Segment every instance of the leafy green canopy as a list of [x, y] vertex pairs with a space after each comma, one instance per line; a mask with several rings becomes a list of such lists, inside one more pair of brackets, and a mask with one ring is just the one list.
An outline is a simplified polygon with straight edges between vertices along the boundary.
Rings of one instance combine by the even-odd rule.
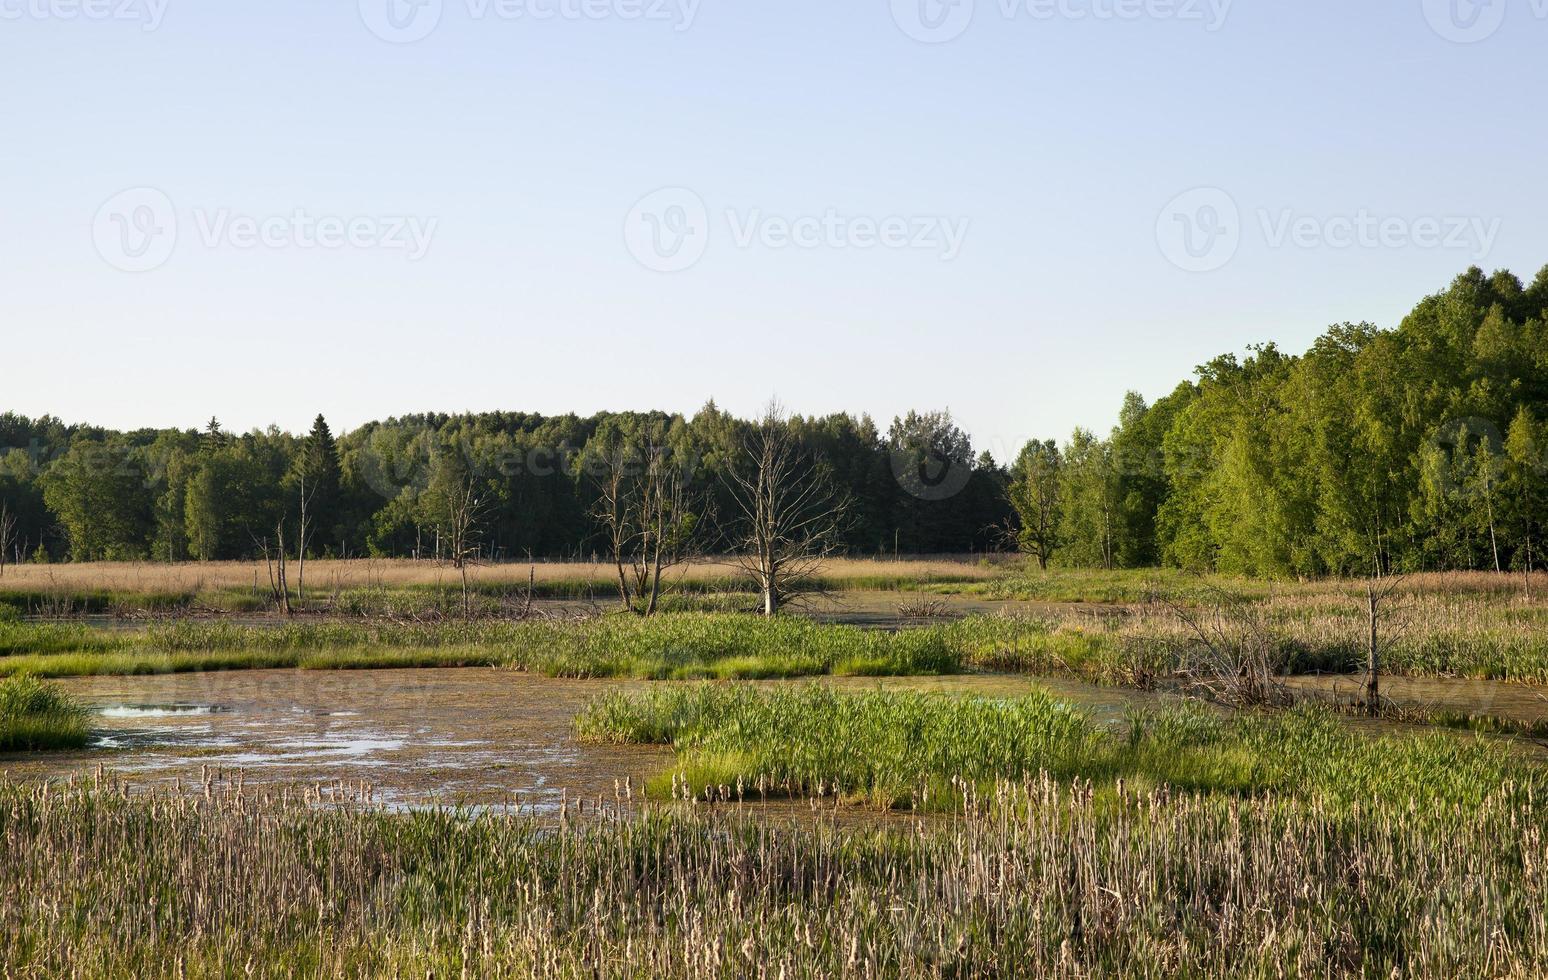
[[[1541, 568], [1548, 495], [1548, 268], [1528, 287], [1506, 271], [1487, 276], [1475, 267], [1457, 278], [1448, 290], [1425, 299], [1391, 332], [1366, 324], [1334, 325], [1301, 356], [1290, 356], [1271, 344], [1250, 348], [1246, 356], [1222, 355], [1197, 369], [1196, 378], [1150, 406], [1131, 393], [1118, 426], [1105, 441], [1079, 430], [1062, 452], [1055, 533], [1060, 563], [1103, 567], [1156, 564], [1251, 575], [1363, 574], [1378, 570]], [[1024, 466], [1017, 472], [1011, 495], [1025, 524], [1048, 525], [1048, 517], [1031, 504], [1050, 496], [1033, 481], [1047, 479], [1047, 467]], [[1044, 443], [1025, 462], [1049, 456]]]

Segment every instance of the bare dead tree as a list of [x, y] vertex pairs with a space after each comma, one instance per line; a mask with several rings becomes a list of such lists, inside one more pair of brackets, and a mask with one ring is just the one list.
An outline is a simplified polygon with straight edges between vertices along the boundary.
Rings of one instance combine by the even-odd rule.
[[480, 494], [474, 477], [470, 474], [452, 489], [446, 501], [446, 525], [444, 529], [453, 565], [460, 573], [463, 613], [464, 618], [471, 618], [471, 596], [469, 580], [469, 566], [476, 562], [481, 553], [478, 537], [486, 503]]
[[1365, 637], [1366, 659], [1363, 706], [1365, 714], [1375, 717], [1381, 712], [1380, 678], [1382, 654], [1385, 644], [1382, 635], [1382, 626], [1391, 619], [1393, 612], [1391, 600], [1396, 595], [1403, 580], [1402, 576], [1379, 579], [1373, 576], [1366, 583], [1367, 632]]
[[1523, 577], [1524, 599], [1529, 605], [1533, 600], [1532, 582], [1533, 564], [1533, 539], [1529, 533], [1525, 540], [1523, 559]]
[[636, 447], [618, 439], [605, 447], [599, 459], [599, 495], [594, 515], [605, 531], [606, 543], [617, 573], [620, 600], [624, 609], [645, 616], [654, 615], [671, 584], [666, 572], [702, 556], [713, 520], [707, 496], [694, 488], [692, 459], [674, 451], [659, 432], [652, 432]]
[[268, 574], [271, 596], [278, 607], [287, 617], [293, 615], [288, 579], [285, 523], [282, 515], [276, 524], [272, 551], [269, 538], [262, 539], [259, 544]]
[[823, 462], [805, 453], [778, 403], [772, 401], [761, 418], [752, 428], [728, 469], [727, 480], [741, 517], [736, 563], [760, 588], [763, 615], [775, 616], [783, 606], [804, 600], [821, 590], [816, 574], [823, 561], [838, 550], [849, 503], [830, 478]]
[[656, 613], [663, 592], [665, 572], [701, 557], [713, 522], [712, 508], [708, 496], [694, 487], [693, 460], [675, 452], [666, 442], [653, 439], [647, 446], [645, 465], [640, 491], [640, 525], [644, 530], [636, 568], [636, 596], [648, 594], [643, 611], [646, 616]]
[[309, 523], [309, 508], [316, 491], [316, 485], [308, 490], [305, 472], [303, 468], [299, 474], [299, 515], [297, 569], [297, 600], [304, 602], [304, 574], [306, 553], [313, 533]]
[[606, 547], [613, 560], [617, 576], [619, 597], [624, 611], [633, 608], [625, 560], [638, 533], [633, 523], [634, 511], [630, 504], [631, 486], [630, 469], [637, 464], [630, 447], [621, 439], [613, 439], [600, 449], [597, 457], [596, 478], [598, 497], [592, 515], [604, 529]]
[[0, 500], [0, 577], [3, 577], [8, 557], [15, 541], [15, 532], [17, 521], [16, 515], [10, 511], [8, 502]]

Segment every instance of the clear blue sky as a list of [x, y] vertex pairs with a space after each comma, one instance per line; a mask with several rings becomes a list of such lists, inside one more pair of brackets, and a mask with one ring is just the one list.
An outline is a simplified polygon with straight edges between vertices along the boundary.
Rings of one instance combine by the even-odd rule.
[[[0, 0], [0, 78], [7, 91], [0, 142], [0, 408], [118, 426], [198, 426], [213, 413], [236, 430], [270, 423], [301, 430], [321, 410], [340, 428], [407, 411], [694, 409], [708, 399], [749, 414], [774, 393], [800, 413], [951, 408], [979, 446], [1003, 455], [1025, 439], [1111, 425], [1126, 388], [1156, 398], [1213, 355], [1267, 339], [1299, 351], [1331, 322], [1368, 319], [1386, 326], [1471, 263], [1531, 275], [1548, 260], [1548, 132], [1540, 117], [1548, 64], [1548, 0], [1240, 0], [1229, 7], [1178, 0], [967, 0], [783, 0], [766, 3], [669, 0], [383, 0]], [[641, 246], [684, 232], [689, 250], [643, 257]], [[312, 245], [318, 219], [334, 219], [329, 248]], [[876, 243], [894, 216], [908, 245]]]

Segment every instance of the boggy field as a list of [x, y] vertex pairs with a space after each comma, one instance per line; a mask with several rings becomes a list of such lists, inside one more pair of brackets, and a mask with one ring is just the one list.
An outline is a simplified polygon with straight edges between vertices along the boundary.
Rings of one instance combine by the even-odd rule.
[[[116, 562], [10, 565], [0, 580], [0, 602], [28, 615], [272, 612], [271, 570], [263, 563], [231, 561], [183, 563]], [[397, 559], [312, 560], [289, 572], [293, 602], [300, 609], [340, 615], [425, 612], [456, 592], [460, 603], [461, 572], [449, 562]], [[500, 610], [498, 599], [525, 599], [529, 589], [540, 599], [596, 600], [606, 605], [617, 598], [617, 570], [606, 562], [544, 562], [470, 565], [467, 578], [489, 614]], [[893, 591], [943, 584], [988, 582], [1003, 574], [1004, 560], [926, 559], [834, 559], [824, 562], [817, 572], [822, 584], [832, 589]], [[747, 592], [752, 587], [733, 562], [709, 560], [679, 567], [668, 573], [668, 590], [694, 594]]]
[[[1004, 564], [834, 565], [854, 582], [808, 612], [774, 619], [694, 606], [649, 618], [607, 612], [605, 602], [500, 605], [498, 589], [526, 589], [527, 569], [493, 569], [473, 617], [404, 611], [442, 587], [430, 580], [359, 586], [407, 602], [395, 613], [321, 605], [291, 617], [201, 605], [201, 614], [40, 619], [16, 607], [0, 625], [0, 837], [5, 973], [17, 975], [941, 976], [1532, 977], [1548, 971], [1548, 846], [1544, 839], [1548, 584], [1505, 575], [1419, 576], [1388, 584], [1377, 624], [1380, 701], [1365, 702], [1371, 619], [1367, 582], [1272, 583], [1151, 573], [1038, 572]], [[705, 568], [679, 597], [743, 594]], [[181, 583], [205, 598], [236, 585]], [[1261, 669], [1260, 684], [1228, 681]]]

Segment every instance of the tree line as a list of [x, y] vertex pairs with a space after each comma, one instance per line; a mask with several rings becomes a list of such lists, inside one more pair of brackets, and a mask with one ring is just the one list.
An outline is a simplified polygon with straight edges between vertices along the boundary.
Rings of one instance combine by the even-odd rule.
[[1215, 358], [1153, 405], [1131, 391], [1107, 437], [1079, 428], [1066, 441], [1033, 440], [1006, 466], [975, 449], [947, 412], [909, 412], [883, 431], [866, 415], [732, 417], [711, 402], [691, 416], [657, 412], [551, 416], [518, 413], [424, 414], [371, 422], [336, 439], [321, 416], [306, 436], [268, 430], [234, 434], [212, 419], [203, 429], [119, 431], [0, 414], [0, 560], [199, 560], [370, 555], [448, 559], [605, 558], [618, 564], [622, 592], [648, 605], [662, 571], [700, 551], [775, 555], [792, 542], [757, 532], [759, 471], [748, 459], [777, 443], [787, 485], [839, 504], [820, 536], [790, 554], [960, 553], [1019, 548], [1041, 564], [1112, 568], [1160, 565], [1254, 575], [1364, 574], [1427, 569], [1523, 570], [1541, 566], [1548, 496], [1548, 268], [1528, 286], [1509, 273], [1471, 269], [1422, 302], [1392, 331], [1364, 323], [1335, 325], [1299, 356], [1265, 344]]
[[[336, 438], [321, 416], [305, 436], [268, 430], [231, 434], [213, 419], [201, 429], [120, 431], [0, 414], [0, 548], [8, 561], [187, 560], [257, 559], [277, 551], [303, 557], [405, 557], [496, 560], [612, 558], [623, 527], [609, 516], [606, 500], [652, 467], [681, 473], [678, 506], [700, 507], [694, 547], [728, 550], [739, 529], [737, 462], [770, 421], [737, 419], [711, 402], [691, 417], [657, 412], [551, 416], [517, 413], [423, 414], [372, 422]], [[962, 553], [992, 549], [1008, 513], [1004, 469], [987, 454], [974, 455], [968, 438], [945, 412], [908, 413], [883, 431], [867, 416], [777, 416], [779, 431], [797, 447], [801, 468], [818, 470], [822, 485], [844, 501], [844, 518], [825, 546], [844, 553]]]
[[1441, 293], [1423, 299], [1394, 331], [1347, 323], [1331, 327], [1302, 355], [1288, 355], [1270, 343], [1216, 358], [1154, 405], [1129, 393], [1116, 426], [1105, 439], [1080, 429], [1064, 444], [1034, 440], [1012, 461], [1009, 484], [1020, 548], [1043, 563], [1106, 567], [1163, 565], [1262, 576], [1364, 575], [1423, 570], [1529, 570], [1542, 565], [1548, 489], [1548, 267], [1528, 287], [1507, 271], [1488, 275], [1472, 267]]

